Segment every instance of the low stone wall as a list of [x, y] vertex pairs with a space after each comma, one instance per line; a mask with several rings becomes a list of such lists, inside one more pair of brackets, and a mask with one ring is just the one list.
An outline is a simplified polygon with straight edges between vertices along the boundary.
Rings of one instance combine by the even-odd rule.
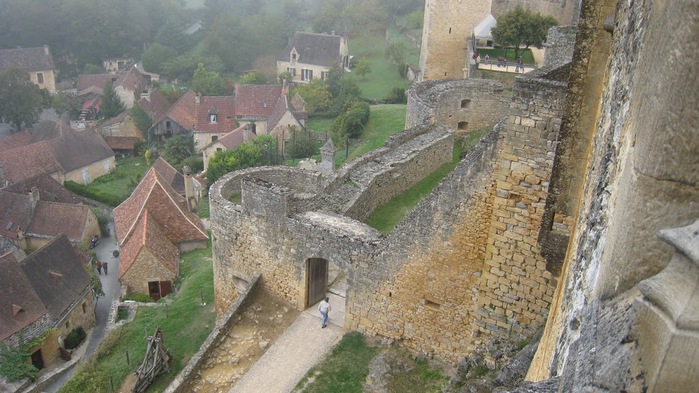
[[198, 351], [190, 360], [186, 366], [166, 389], [165, 393], [172, 393], [189, 392], [187, 381], [191, 380], [191, 376], [197, 373], [203, 363], [213, 350], [215, 346], [219, 345], [231, 327], [236, 321], [235, 317], [240, 313], [243, 306], [258, 287], [260, 279], [259, 274], [251, 281], [246, 289], [238, 296], [233, 304], [218, 322]]

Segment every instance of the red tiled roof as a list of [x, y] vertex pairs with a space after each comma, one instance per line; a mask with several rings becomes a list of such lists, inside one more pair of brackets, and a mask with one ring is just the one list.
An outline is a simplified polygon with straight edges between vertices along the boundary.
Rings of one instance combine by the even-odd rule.
[[44, 305], [19, 264], [13, 255], [11, 253], [0, 256], [0, 300], [0, 340], [4, 340], [44, 316], [48, 311]]
[[269, 117], [271, 114], [277, 101], [282, 93], [282, 85], [255, 85], [239, 84], [235, 86], [235, 112], [238, 117]]
[[107, 137], [106, 140], [107, 145], [113, 150], [132, 150], [135, 148], [135, 144], [143, 140], [143, 138], [135, 137], [129, 137], [116, 136], [112, 137]]
[[27, 195], [35, 187], [40, 194], [40, 200], [52, 202], [58, 202], [72, 204], [79, 204], [83, 202], [82, 198], [67, 189], [60, 183], [50, 176], [46, 174], [42, 174], [37, 176], [8, 186], [2, 190], [16, 194]]
[[4, 190], [0, 190], [0, 235], [12, 239], [16, 239], [19, 227], [25, 230], [30, 225], [31, 209], [31, 200], [29, 195], [12, 193]]
[[196, 124], [197, 120], [195, 104], [196, 93], [189, 91], [179, 98], [160, 118], [153, 122], [153, 126], [159, 123], [164, 119], [168, 117], [184, 128], [191, 130]]
[[81, 241], [86, 230], [86, 223], [88, 215], [92, 213], [87, 205], [78, 205], [44, 201], [39, 200], [34, 210], [31, 221], [26, 231], [26, 235], [45, 238], [52, 238], [63, 233], [71, 242], [77, 242]]
[[49, 50], [48, 46], [41, 46], [43, 47], [7, 49], [0, 49], [0, 70], [12, 68], [18, 68], [28, 72], [37, 71], [56, 70], [54, 62]]
[[20, 131], [0, 140], [0, 152], [12, 149], [30, 144], [32, 141], [32, 136], [29, 132], [25, 131]]
[[[140, 84], [142, 80], [142, 76], [136, 67], [132, 67], [128, 72], [120, 74], [116, 81], [115, 80], [114, 86], [121, 86], [126, 89], [130, 91], [134, 91], [139, 88], [139, 84]], [[140, 94], [140, 90], [138, 93]]]
[[248, 125], [242, 125], [236, 129], [226, 134], [214, 142], [210, 143], [207, 147], [218, 143], [222, 144], [226, 149], [230, 150], [235, 148], [239, 146], [245, 142], [245, 133], [248, 128]]
[[163, 180], [167, 182], [179, 195], [184, 195], [185, 191], [184, 176], [180, 173], [162, 157], [158, 157], [158, 159], [153, 163], [152, 167], [156, 170]]
[[49, 141], [42, 141], [0, 152], [0, 168], [2, 168], [4, 178], [11, 183], [19, 182], [36, 176], [42, 174], [53, 174], [61, 171], [61, 167], [53, 155]]
[[174, 190], [170, 184], [159, 175], [155, 168], [151, 168], [146, 174], [128, 199], [114, 209], [115, 228], [117, 239], [120, 245], [127, 239], [137, 223], [138, 218], [147, 209], [168, 239], [173, 243], [177, 244], [188, 241], [206, 240], [208, 236], [200, 219], [188, 210], [186, 200]]
[[162, 93], [157, 89], [149, 94], [148, 98], [143, 97], [137, 102], [146, 112], [150, 116], [152, 120], [160, 119], [167, 111], [171, 105]]
[[[200, 103], [197, 112], [197, 123], [195, 132], [225, 132], [233, 130], [235, 122], [235, 97], [231, 96], [201, 96]], [[216, 114], [216, 122], [212, 123], [210, 120], [210, 114]]]
[[113, 75], [111, 74], [88, 74], [86, 75], [79, 75], [76, 86], [77, 91], [80, 92], [84, 90], [89, 88], [94, 87], [100, 90], [100, 91], [104, 89], [108, 82], [112, 81]]
[[118, 276], [120, 278], [130, 269], [141, 251], [146, 247], [157, 259], [161, 264], [176, 275], [178, 274], [179, 260], [179, 251], [177, 247], [171, 243], [163, 233], [156, 222], [146, 209], [138, 218], [131, 235], [129, 236], [121, 247], [121, 251]]

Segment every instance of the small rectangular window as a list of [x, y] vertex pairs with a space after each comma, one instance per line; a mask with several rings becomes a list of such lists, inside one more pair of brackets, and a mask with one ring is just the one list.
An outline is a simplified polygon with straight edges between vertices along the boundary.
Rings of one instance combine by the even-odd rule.
[[468, 128], [468, 122], [459, 122], [457, 128], [459, 130], [467, 130]]
[[461, 100], [461, 108], [463, 109], [467, 109], [469, 107], [471, 100], [467, 99], [463, 99], [465, 100]]
[[294, 77], [296, 76], [296, 73], [295, 68], [291, 67], [290, 67], [287, 69], [290, 74]]
[[214, 142], [218, 140], [218, 136], [212, 136], [212, 142]]
[[309, 81], [313, 79], [313, 70], [307, 69], [303, 69], [302, 72], [302, 80], [305, 81]]
[[217, 115], [215, 114], [210, 114], [210, 123], [216, 123], [217, 121]]
[[44, 82], [44, 78], [43, 73], [39, 72], [38, 74], [37, 72], [37, 80], [39, 84], [43, 84]]

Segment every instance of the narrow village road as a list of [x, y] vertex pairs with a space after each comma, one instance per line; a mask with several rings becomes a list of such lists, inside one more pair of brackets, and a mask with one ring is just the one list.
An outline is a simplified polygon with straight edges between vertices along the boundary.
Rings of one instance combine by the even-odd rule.
[[[107, 331], [107, 325], [112, 304], [119, 296], [120, 286], [117, 278], [119, 265], [119, 258], [113, 256], [113, 251], [118, 249], [114, 233], [114, 225], [113, 222], [109, 224], [109, 237], [104, 237], [100, 238], [99, 243], [95, 250], [98, 259], [108, 263], [108, 274], [104, 274], [98, 275], [101, 281], [105, 295], [97, 300], [95, 309], [96, 315], [96, 325], [91, 332], [87, 346], [81, 361], [89, 359], [98, 347], [106, 335]], [[76, 365], [43, 390], [47, 393], [54, 393], [69, 380], [78, 365]]]

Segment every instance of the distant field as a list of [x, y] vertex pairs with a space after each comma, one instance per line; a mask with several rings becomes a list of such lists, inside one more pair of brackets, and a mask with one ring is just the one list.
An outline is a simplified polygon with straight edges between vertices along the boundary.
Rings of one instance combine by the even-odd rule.
[[206, 0], [184, 0], [185, 8], [194, 9], [202, 8], [204, 5], [204, 1]]

